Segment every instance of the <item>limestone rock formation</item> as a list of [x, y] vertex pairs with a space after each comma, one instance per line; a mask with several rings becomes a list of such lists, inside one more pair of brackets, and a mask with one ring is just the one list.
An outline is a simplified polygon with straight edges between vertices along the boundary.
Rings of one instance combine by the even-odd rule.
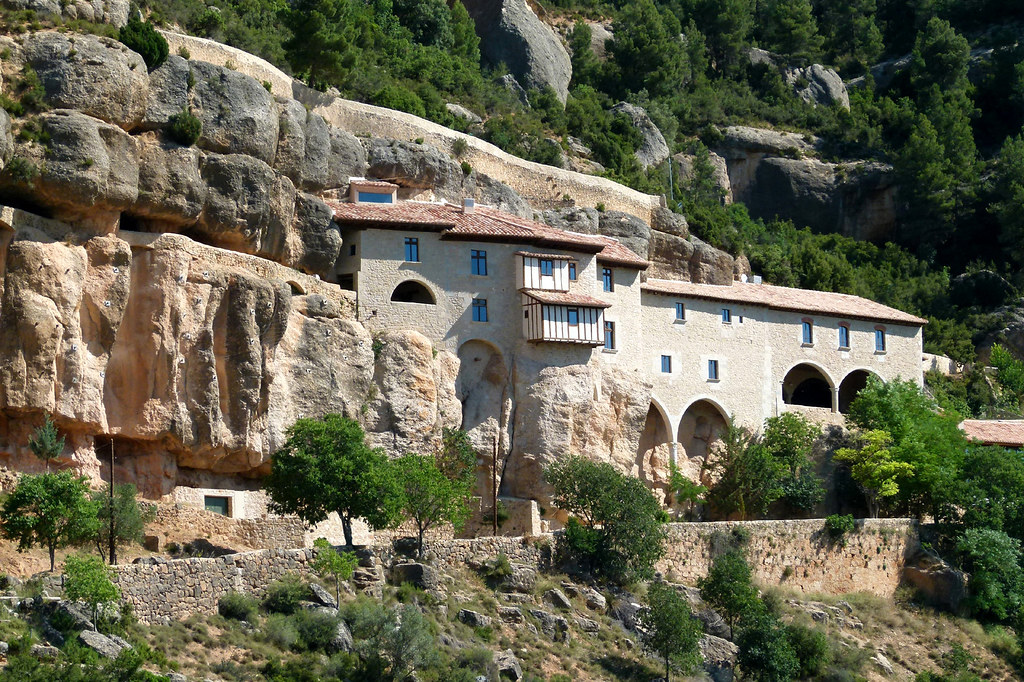
[[131, 3], [127, 0], [3, 0], [3, 5], [17, 9], [30, 9], [41, 15], [68, 20], [81, 20], [98, 23], [106, 23], [118, 27], [122, 26], [127, 23]]
[[174, 231], [179, 227], [193, 225], [198, 219], [206, 203], [207, 189], [200, 170], [205, 154], [193, 147], [184, 147], [162, 140], [151, 132], [136, 138], [140, 148], [138, 200], [131, 210], [134, 215], [149, 222], [153, 231]]
[[439, 194], [460, 192], [464, 175], [458, 163], [432, 146], [395, 140], [374, 139], [369, 142], [367, 156], [369, 165], [368, 172], [372, 177], [394, 182], [402, 187], [421, 189], [432, 189]]
[[836, 71], [818, 64], [813, 64], [805, 68], [787, 68], [784, 73], [786, 81], [795, 91], [799, 97], [810, 104], [826, 106], [838, 105], [846, 109], [850, 108], [849, 96], [845, 85], [842, 79]]
[[[722, 193], [724, 203], [730, 204], [733, 200], [727, 161], [722, 156], [714, 152], [709, 152], [709, 161], [713, 170], [714, 181]], [[696, 157], [690, 154], [680, 153], [673, 156], [679, 176], [680, 183], [684, 186], [694, 180]]]
[[348, 183], [349, 177], [360, 177], [366, 174], [367, 165], [365, 149], [356, 137], [349, 132], [333, 127], [329, 127], [330, 153], [328, 160], [328, 168], [325, 186], [329, 188], [341, 187]]
[[630, 214], [614, 211], [607, 211], [599, 213], [599, 233], [617, 239], [642, 258], [647, 259], [649, 252], [649, 246], [651, 238], [651, 228], [645, 222]]
[[663, 135], [643, 108], [626, 102], [620, 102], [610, 109], [613, 114], [623, 114], [629, 117], [634, 127], [640, 132], [642, 139], [641, 147], [635, 152], [636, 159], [644, 169], [661, 164], [669, 155], [669, 149]]
[[571, 74], [571, 61], [567, 51], [553, 31], [536, 16], [525, 0], [465, 0], [464, 5], [475, 22], [477, 34], [481, 37], [481, 54], [491, 64], [504, 63], [526, 87], [541, 89], [550, 85], [562, 102], [566, 101]]
[[541, 218], [546, 224], [559, 229], [586, 234], [597, 234], [599, 230], [599, 220], [600, 214], [596, 209], [584, 207], [572, 207], [564, 209], [552, 209], [543, 212]]

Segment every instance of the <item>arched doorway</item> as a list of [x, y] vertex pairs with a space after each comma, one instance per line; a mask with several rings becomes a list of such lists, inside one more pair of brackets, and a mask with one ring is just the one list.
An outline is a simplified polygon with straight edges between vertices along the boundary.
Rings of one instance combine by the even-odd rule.
[[660, 405], [652, 400], [638, 444], [634, 473], [650, 488], [663, 490], [668, 484], [671, 455], [671, 428], [666, 414]]
[[862, 389], [864, 389], [870, 376], [878, 376], [868, 370], [858, 369], [851, 372], [844, 378], [839, 387], [839, 411], [844, 414], [848, 413], [850, 405]]
[[435, 298], [428, 288], [422, 283], [414, 280], [408, 280], [398, 285], [393, 292], [391, 296], [391, 301], [398, 302], [424, 304], [428, 304], [432, 305], [436, 303]]
[[832, 383], [824, 372], [817, 367], [807, 363], [801, 363], [792, 368], [787, 374], [783, 382], [783, 401], [787, 404], [832, 409]]
[[705, 459], [712, 450], [716, 443], [721, 441], [728, 427], [728, 420], [725, 411], [712, 401], [705, 399], [700, 399], [691, 404], [684, 413], [679, 425], [678, 436], [678, 441], [681, 448], [680, 459], [684, 456], [691, 460], [695, 458]]
[[[503, 456], [507, 438], [503, 438], [503, 431], [506, 427], [507, 416], [503, 411], [504, 394], [508, 373], [501, 351], [491, 343], [481, 340], [471, 340], [462, 344], [458, 351], [460, 366], [455, 386], [456, 395], [462, 404], [462, 428], [467, 434], [473, 446], [480, 455], [483, 464], [477, 470], [477, 491], [491, 491], [492, 484], [491, 471], [494, 443], [497, 437], [499, 444], [499, 458]], [[502, 463], [499, 459], [497, 476], [501, 479]]]

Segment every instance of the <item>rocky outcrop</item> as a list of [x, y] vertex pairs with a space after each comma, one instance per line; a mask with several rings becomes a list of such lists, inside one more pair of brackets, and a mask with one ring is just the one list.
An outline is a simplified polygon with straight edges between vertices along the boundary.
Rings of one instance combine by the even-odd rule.
[[599, 213], [599, 233], [616, 239], [625, 245], [642, 258], [648, 258], [651, 236], [651, 228], [643, 221], [632, 215], [614, 211], [607, 211]]
[[422, 190], [432, 190], [437, 194], [460, 193], [464, 175], [458, 163], [431, 146], [396, 140], [373, 139], [368, 143], [367, 156], [369, 166], [368, 171], [371, 177], [392, 181], [401, 187]]
[[41, 15], [67, 20], [81, 20], [90, 22], [110, 24], [119, 27], [127, 23], [131, 3], [127, 0], [3, 0], [3, 5], [17, 9], [25, 9], [32, 10]]
[[566, 101], [571, 74], [571, 61], [567, 51], [553, 31], [536, 16], [524, 0], [465, 0], [464, 5], [475, 22], [477, 33], [481, 39], [481, 55], [492, 64], [505, 64], [525, 87], [541, 89], [550, 85], [562, 102]]
[[903, 570], [903, 576], [906, 582], [931, 604], [948, 610], [956, 614], [962, 614], [966, 609], [968, 593], [968, 576], [936, 556], [922, 551], [910, 560]]
[[[727, 161], [721, 155], [709, 151], [708, 160], [711, 166], [715, 183], [721, 191], [724, 203], [729, 205], [733, 200]], [[698, 157], [690, 154], [680, 153], [673, 156], [680, 182], [684, 187], [695, 179], [695, 165]]]
[[748, 58], [753, 65], [763, 64], [778, 69], [786, 82], [798, 96], [809, 104], [827, 106], [838, 105], [846, 109], [850, 107], [846, 85], [835, 70], [816, 64], [805, 67], [798, 67], [787, 64], [782, 56], [757, 48], [748, 49]]
[[629, 117], [634, 128], [640, 133], [642, 140], [641, 145], [634, 154], [642, 168], [646, 169], [661, 163], [669, 157], [669, 148], [661, 132], [643, 108], [626, 102], [620, 102], [610, 109], [613, 114], [622, 114]]

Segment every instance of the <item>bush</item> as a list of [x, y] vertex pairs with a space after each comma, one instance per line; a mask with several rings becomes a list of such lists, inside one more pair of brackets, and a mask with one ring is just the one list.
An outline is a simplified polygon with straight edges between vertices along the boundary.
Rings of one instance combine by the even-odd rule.
[[299, 640], [298, 630], [290, 617], [280, 614], [273, 614], [268, 616], [263, 626], [262, 633], [264, 640], [282, 649], [289, 650], [293, 649]]
[[229, 592], [222, 597], [218, 603], [218, 611], [220, 615], [226, 618], [242, 621], [252, 621], [257, 613], [258, 604], [254, 598], [237, 592]]
[[323, 611], [300, 610], [291, 617], [298, 635], [300, 645], [304, 648], [311, 651], [321, 651], [328, 650], [336, 634], [339, 618]]
[[130, 49], [138, 53], [146, 63], [148, 70], [152, 71], [161, 65], [166, 59], [169, 53], [169, 47], [165, 38], [157, 32], [154, 26], [148, 22], [143, 22], [133, 16], [125, 26], [120, 29], [119, 40]]
[[298, 610], [299, 602], [309, 597], [309, 589], [296, 574], [289, 574], [279, 580], [275, 581], [268, 586], [263, 602], [263, 607], [271, 613], [290, 614]]
[[34, 163], [26, 159], [19, 157], [14, 157], [8, 164], [6, 169], [11, 178], [16, 181], [27, 183], [33, 181], [39, 174], [39, 169]]
[[470, 163], [466, 161], [462, 161], [460, 165], [462, 171], [465, 175], [469, 175], [472, 171], [472, 167]]
[[852, 532], [855, 528], [856, 524], [853, 516], [848, 514], [844, 515], [833, 514], [826, 517], [825, 522], [825, 528], [831, 540], [835, 542], [839, 540], [848, 533]]
[[199, 118], [194, 115], [187, 109], [183, 109], [180, 113], [173, 115], [169, 119], [169, 132], [171, 136], [175, 141], [184, 146], [192, 146], [198, 141], [202, 133], [202, 123]]
[[792, 624], [786, 626], [786, 637], [799, 662], [801, 678], [812, 678], [822, 673], [831, 660], [831, 651], [828, 639], [822, 632], [802, 625]]
[[485, 578], [495, 581], [500, 581], [512, 575], [512, 568], [506, 553], [499, 553], [496, 557], [486, 562], [481, 568], [481, 572]]

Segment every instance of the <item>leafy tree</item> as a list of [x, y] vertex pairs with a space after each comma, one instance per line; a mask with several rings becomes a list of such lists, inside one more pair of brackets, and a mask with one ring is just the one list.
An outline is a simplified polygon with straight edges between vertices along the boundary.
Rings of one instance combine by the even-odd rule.
[[1024, 398], [1024, 363], [1014, 357], [1002, 345], [994, 344], [991, 350], [989, 364], [997, 369], [999, 383], [1016, 396], [1018, 403]]
[[571, 54], [572, 72], [572, 86], [580, 85], [597, 86], [601, 73], [601, 66], [594, 54], [591, 44], [592, 38], [592, 29], [584, 22], [578, 20], [569, 36], [569, 46]]
[[850, 0], [842, 3], [823, 3], [822, 10], [823, 18], [820, 24], [826, 31], [826, 48], [835, 56], [848, 62], [855, 71], [863, 71], [878, 60], [884, 48], [883, 37], [875, 19], [877, 9], [875, 0]]
[[359, 3], [348, 0], [297, 0], [281, 13], [283, 24], [293, 34], [284, 44], [288, 60], [295, 70], [304, 74], [313, 87], [324, 89], [330, 84], [342, 82], [363, 58], [362, 49], [370, 49], [378, 42], [380, 27], [375, 25], [370, 11]]
[[403, 26], [407, 28], [416, 42], [425, 45], [433, 45], [445, 50], [451, 49], [454, 43], [454, 36], [451, 24], [451, 15], [449, 10], [442, 0], [392, 0], [393, 11]]
[[464, 481], [470, 487], [475, 481], [478, 454], [469, 439], [468, 433], [460, 429], [453, 429], [445, 427], [442, 431], [442, 439], [439, 447], [434, 456], [438, 469], [449, 479], [453, 481]]
[[798, 678], [803, 679], [812, 679], [824, 672], [825, 667], [831, 659], [831, 651], [828, 639], [825, 634], [816, 629], [796, 624], [785, 625], [786, 638], [799, 663], [799, 669]]
[[468, 64], [479, 65], [480, 60], [479, 39], [476, 33], [474, 21], [469, 15], [461, 0], [455, 0], [449, 3], [451, 15], [450, 24], [452, 29], [453, 39], [451, 53]]
[[721, 611], [729, 621], [731, 629], [740, 620], [759, 607], [757, 590], [752, 583], [750, 567], [739, 550], [732, 549], [715, 558], [707, 575], [698, 581], [701, 597], [707, 602]]
[[355, 567], [359, 564], [355, 552], [339, 552], [324, 538], [317, 538], [314, 542], [314, 547], [316, 554], [312, 568], [322, 577], [334, 579], [336, 590], [336, 600], [340, 605], [340, 581], [349, 579], [353, 575]]
[[695, 503], [701, 502], [708, 491], [707, 487], [690, 480], [676, 467], [675, 462], [670, 462], [670, 475], [669, 486], [676, 504], [687, 504], [686, 517], [692, 517]]
[[693, 615], [687, 601], [671, 586], [663, 582], [655, 582], [649, 586], [647, 598], [648, 609], [639, 614], [642, 636], [645, 646], [665, 659], [666, 672], [665, 679], [669, 681], [672, 663], [686, 675], [699, 662], [698, 643], [702, 634], [702, 625]]
[[64, 437], [60, 437], [55, 425], [48, 415], [46, 415], [42, 426], [37, 429], [29, 441], [29, 448], [38, 458], [44, 461], [47, 473], [49, 470], [50, 461], [60, 456], [63, 450], [65, 442]]
[[441, 524], [450, 523], [457, 531], [462, 528], [469, 516], [468, 498], [470, 489], [465, 480], [451, 480], [439, 469], [433, 458], [408, 453], [394, 462], [399, 483], [402, 489], [402, 511], [415, 523], [418, 535], [417, 542], [418, 557], [423, 558], [423, 533]]
[[764, 20], [762, 24], [762, 31], [769, 50], [780, 53], [803, 63], [807, 63], [816, 59], [822, 48], [823, 40], [818, 31], [817, 23], [814, 17], [810, 0], [768, 0], [764, 5]]
[[97, 513], [95, 506], [88, 498], [86, 479], [66, 471], [37, 475], [21, 475], [17, 485], [0, 506], [0, 532], [5, 538], [18, 541], [18, 551], [25, 551], [38, 544], [48, 550], [51, 572], [55, 566], [55, 552], [57, 548], [80, 544], [93, 537], [96, 533]]
[[661, 523], [662, 509], [652, 494], [639, 479], [619, 473], [609, 463], [598, 463], [575, 455], [550, 465], [543, 474], [554, 490], [553, 502], [557, 507], [571, 515], [563, 541], [573, 554], [592, 569], [614, 580], [623, 581], [652, 576], [654, 563], [662, 556], [665, 533]]
[[687, 4], [686, 11], [703, 33], [714, 68], [721, 74], [735, 74], [740, 70], [746, 59], [745, 51], [749, 44], [749, 37], [754, 21], [754, 0], [694, 0]]
[[308, 524], [315, 524], [325, 520], [330, 512], [337, 512], [342, 522], [346, 544], [352, 545], [352, 520], [361, 517], [374, 529], [390, 527], [398, 521], [401, 504], [401, 490], [388, 459], [382, 451], [367, 447], [364, 433], [358, 422], [332, 413], [320, 419], [300, 419], [287, 430], [288, 437], [283, 447], [273, 456], [271, 474], [264, 479], [263, 485], [271, 499], [271, 509], [277, 513], [294, 514]]
[[83, 554], [68, 556], [65, 560], [65, 596], [71, 601], [82, 601], [90, 607], [94, 626], [97, 622], [99, 605], [119, 600], [120, 592], [111, 580], [111, 573], [101, 558]]
[[970, 55], [970, 45], [964, 37], [958, 34], [947, 21], [933, 16], [918, 35], [912, 52], [910, 70], [912, 84], [918, 93], [923, 93], [935, 85], [944, 91], [969, 88], [968, 67]]
[[121, 27], [118, 38], [123, 44], [140, 55], [146, 64], [149, 71], [156, 69], [166, 60], [169, 52], [169, 47], [166, 40], [155, 28], [152, 23], [140, 21], [133, 12], [126, 25]]
[[98, 520], [94, 542], [100, 557], [104, 558], [106, 550], [110, 548], [111, 526], [111, 515], [113, 515], [113, 535], [115, 546], [115, 556], [117, 550], [133, 544], [143, 544], [145, 527], [156, 518], [156, 507], [148, 504], [140, 504], [137, 500], [137, 490], [134, 484], [121, 484], [115, 486], [112, 504], [109, 495], [109, 490], [96, 490], [91, 493], [91, 500], [97, 511]]
[[1000, 531], [981, 528], [965, 530], [957, 545], [956, 550], [961, 568], [970, 574], [969, 584], [969, 601], [972, 611], [981, 617], [1004, 621], [1017, 614], [1024, 603], [1024, 571], [1021, 567], [1021, 542]]
[[945, 151], [934, 125], [923, 114], [918, 119], [906, 142], [894, 157], [893, 166], [901, 188], [901, 199], [906, 202], [913, 217], [904, 220], [902, 242], [909, 245], [916, 243], [918, 252], [925, 256], [934, 257], [935, 251], [949, 236], [952, 214], [955, 204], [953, 178], [946, 164]]
[[773, 614], [761, 609], [747, 618], [736, 640], [739, 650], [737, 661], [744, 672], [744, 677], [761, 682], [789, 682], [797, 678], [800, 670], [800, 662], [789, 640], [786, 627]]
[[660, 12], [652, 0], [639, 0], [626, 5], [618, 15], [613, 28], [613, 37], [607, 48], [620, 72], [617, 80], [621, 89], [635, 92], [644, 87], [655, 97], [671, 94], [689, 78], [683, 45], [679, 38], [681, 31], [678, 21], [672, 14]]
[[361, 659], [363, 679], [406, 680], [412, 673], [429, 665], [437, 660], [438, 654], [429, 625], [419, 610], [411, 604], [400, 608], [392, 608], [369, 598], [361, 596], [343, 607], [343, 616], [349, 626], [355, 641], [354, 653]]
[[762, 445], [773, 458], [781, 470], [780, 482], [781, 494], [779, 499], [792, 513], [809, 513], [824, 497], [824, 489], [820, 477], [814, 472], [811, 456], [816, 439], [821, 435], [820, 429], [801, 415], [794, 413], [784, 413], [766, 420], [764, 433], [762, 437]]
[[852, 477], [860, 486], [865, 495], [870, 514], [875, 519], [878, 515], [882, 499], [896, 496], [899, 492], [898, 478], [913, 472], [913, 465], [893, 460], [890, 447], [892, 440], [888, 433], [880, 430], [872, 430], [862, 434], [860, 449], [842, 448], [835, 453], [835, 460], [850, 465]]
[[1019, 210], [1024, 204], [1024, 135], [1007, 138], [1003, 146], [995, 167], [996, 200], [989, 209], [997, 219], [1000, 227], [1000, 242], [1007, 247], [1017, 263], [1024, 262], [1024, 211]]
[[712, 478], [717, 480], [708, 493], [707, 500], [714, 512], [723, 517], [737, 515], [744, 520], [763, 515], [770, 505], [782, 496], [783, 492], [780, 481], [783, 469], [754, 434], [730, 421], [724, 437], [721, 450], [709, 459]]

